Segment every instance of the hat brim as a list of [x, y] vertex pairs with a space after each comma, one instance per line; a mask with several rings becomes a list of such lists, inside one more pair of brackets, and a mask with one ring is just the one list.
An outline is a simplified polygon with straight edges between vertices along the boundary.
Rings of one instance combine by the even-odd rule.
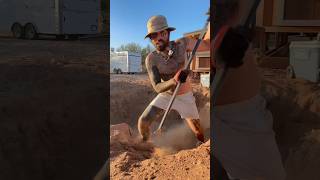
[[156, 31], [150, 32], [146, 35], [144, 39], [148, 38], [150, 35], [150, 34], [162, 31], [168, 29], [166, 30], [173, 31], [177, 29], [173, 27], [165, 27]]

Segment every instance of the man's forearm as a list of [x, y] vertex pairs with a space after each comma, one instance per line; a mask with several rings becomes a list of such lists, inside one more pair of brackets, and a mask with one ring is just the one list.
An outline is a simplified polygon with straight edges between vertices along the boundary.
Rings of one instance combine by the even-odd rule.
[[148, 62], [147, 64], [147, 68], [150, 80], [152, 85], [154, 89], [157, 93], [161, 93], [167, 91], [176, 86], [176, 82], [173, 78], [167, 81], [163, 81], [162, 83], [160, 75], [158, 68], [154, 65], [150, 65]]
[[174, 79], [170, 79], [170, 80], [158, 83], [153, 85], [153, 87], [157, 93], [161, 93], [167, 91], [176, 86], [176, 81]]

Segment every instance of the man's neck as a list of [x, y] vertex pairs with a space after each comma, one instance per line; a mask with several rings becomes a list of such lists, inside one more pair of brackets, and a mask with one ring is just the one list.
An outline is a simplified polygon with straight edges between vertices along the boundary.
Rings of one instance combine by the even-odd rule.
[[169, 46], [165, 46], [167, 47], [163, 50], [162, 51], [158, 50], [156, 51], [159, 53], [166, 53], [167, 54], [170, 49], [170, 47]]
[[169, 50], [171, 50], [170, 46], [171, 42], [170, 40], [168, 44], [163, 51], [161, 51], [157, 50], [158, 53], [163, 53], [168, 54]]

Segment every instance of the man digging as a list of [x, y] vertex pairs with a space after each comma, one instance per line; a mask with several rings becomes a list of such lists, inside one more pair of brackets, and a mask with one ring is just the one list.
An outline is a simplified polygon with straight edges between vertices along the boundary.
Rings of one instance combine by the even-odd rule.
[[[195, 99], [192, 92], [192, 87], [189, 79], [188, 78], [189, 70], [183, 70], [187, 58], [186, 57], [187, 51], [192, 51], [196, 43], [196, 39], [187, 38], [183, 37], [174, 41], [170, 41], [170, 32], [176, 29], [172, 27], [169, 27], [165, 17], [160, 15], [152, 16], [148, 21], [147, 26], [148, 32], [145, 38], [149, 38], [156, 49], [147, 56], [145, 61], [148, 74], [152, 85], [154, 89], [158, 94], [152, 102], [147, 107], [139, 118], [138, 123], [138, 129], [142, 137], [143, 141], [147, 141], [150, 137], [150, 127], [152, 122], [163, 115], [168, 105], [176, 86], [180, 81], [181, 85], [171, 108], [175, 110], [180, 114], [180, 116], [184, 119], [199, 141], [204, 142], [204, 137], [203, 132], [200, 126], [199, 114], [196, 106]], [[206, 50], [210, 48], [210, 30], [209, 27], [203, 41], [199, 45], [198, 50]]]

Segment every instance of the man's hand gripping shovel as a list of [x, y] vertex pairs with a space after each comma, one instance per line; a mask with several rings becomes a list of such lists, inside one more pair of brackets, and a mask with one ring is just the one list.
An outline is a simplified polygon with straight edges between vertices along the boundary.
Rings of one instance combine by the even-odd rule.
[[[153, 133], [154, 135], [159, 136], [162, 134], [162, 127], [167, 116], [170, 111], [170, 110], [178, 92], [182, 82], [178, 81], [177, 85], [173, 94], [170, 100], [166, 110], [162, 119], [157, 130]], [[193, 49], [191, 54], [188, 58], [188, 60], [184, 67], [184, 70], [187, 70], [189, 67], [196, 52], [200, 44], [200, 43], [204, 37], [207, 31], [207, 27], [208, 27], [210, 21], [210, 17], [209, 17], [206, 22], [204, 27]]]

